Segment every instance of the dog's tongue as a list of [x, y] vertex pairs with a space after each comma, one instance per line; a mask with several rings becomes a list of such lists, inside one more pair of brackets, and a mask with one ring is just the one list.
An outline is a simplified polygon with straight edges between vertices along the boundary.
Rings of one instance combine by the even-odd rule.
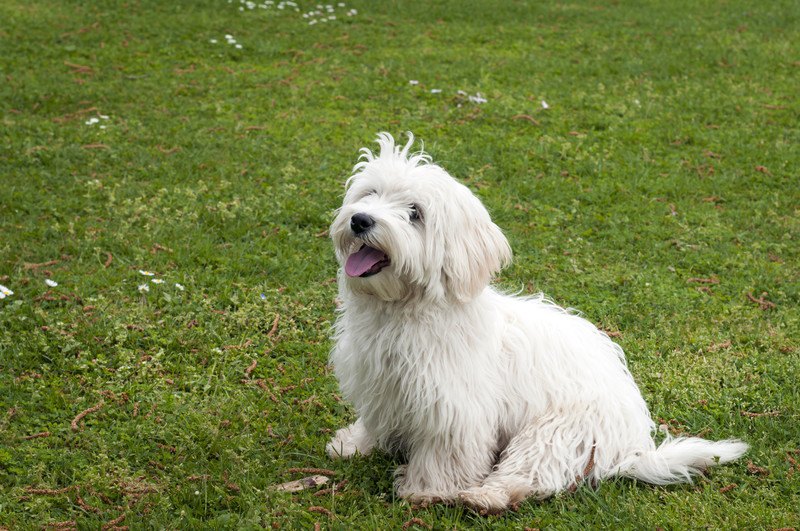
[[386, 255], [382, 251], [363, 245], [359, 250], [348, 257], [345, 266], [345, 271], [348, 276], [353, 277], [357, 277], [362, 275], [368, 271], [379, 262], [386, 259]]

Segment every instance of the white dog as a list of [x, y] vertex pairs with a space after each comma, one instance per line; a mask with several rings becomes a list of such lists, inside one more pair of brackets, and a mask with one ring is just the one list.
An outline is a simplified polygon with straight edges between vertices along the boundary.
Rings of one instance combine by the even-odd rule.
[[641, 394], [627, 367], [622, 349], [588, 321], [542, 298], [505, 296], [489, 286], [490, 280], [512, 258], [509, 244], [478, 198], [423, 153], [409, 153], [414, 136], [401, 148], [388, 133], [378, 135], [379, 155], [365, 148], [347, 184], [345, 198], [330, 231], [340, 265], [339, 292], [341, 303], [331, 360], [345, 398], [353, 403], [359, 420], [338, 432], [326, 448], [331, 458], [368, 454], [375, 448], [402, 454], [409, 462], [396, 471], [396, 493], [413, 502], [462, 502], [481, 512], [498, 512], [529, 496], [544, 498], [587, 481], [618, 475], [658, 484], [688, 481], [709, 466], [737, 459], [748, 447], [738, 440], [714, 442], [692, 437], [669, 438], [656, 448], [652, 435], [655, 426]]

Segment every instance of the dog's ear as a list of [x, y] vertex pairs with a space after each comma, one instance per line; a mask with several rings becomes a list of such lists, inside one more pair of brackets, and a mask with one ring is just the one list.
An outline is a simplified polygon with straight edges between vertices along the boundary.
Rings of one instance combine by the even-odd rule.
[[464, 212], [460, 212], [452, 219], [443, 242], [444, 250], [442, 277], [442, 282], [448, 295], [461, 302], [467, 302], [478, 296], [489, 283], [494, 275], [510, 262], [512, 254], [509, 243], [498, 226], [494, 224], [482, 204], [472, 195], [472, 203]]

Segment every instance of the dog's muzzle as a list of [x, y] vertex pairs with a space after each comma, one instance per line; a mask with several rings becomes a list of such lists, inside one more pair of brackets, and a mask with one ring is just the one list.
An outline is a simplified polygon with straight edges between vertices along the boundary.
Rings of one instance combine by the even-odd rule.
[[364, 213], [356, 213], [351, 217], [350, 224], [351, 229], [354, 234], [358, 235], [362, 234], [371, 228], [375, 224], [375, 220], [370, 216]]

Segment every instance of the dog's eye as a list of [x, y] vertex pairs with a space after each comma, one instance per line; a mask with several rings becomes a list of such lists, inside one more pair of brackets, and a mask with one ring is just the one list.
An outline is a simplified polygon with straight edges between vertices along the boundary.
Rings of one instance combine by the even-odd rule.
[[418, 206], [414, 204], [415, 205], [411, 205], [409, 213], [409, 217], [411, 221], [417, 221], [421, 219], [421, 214]]

